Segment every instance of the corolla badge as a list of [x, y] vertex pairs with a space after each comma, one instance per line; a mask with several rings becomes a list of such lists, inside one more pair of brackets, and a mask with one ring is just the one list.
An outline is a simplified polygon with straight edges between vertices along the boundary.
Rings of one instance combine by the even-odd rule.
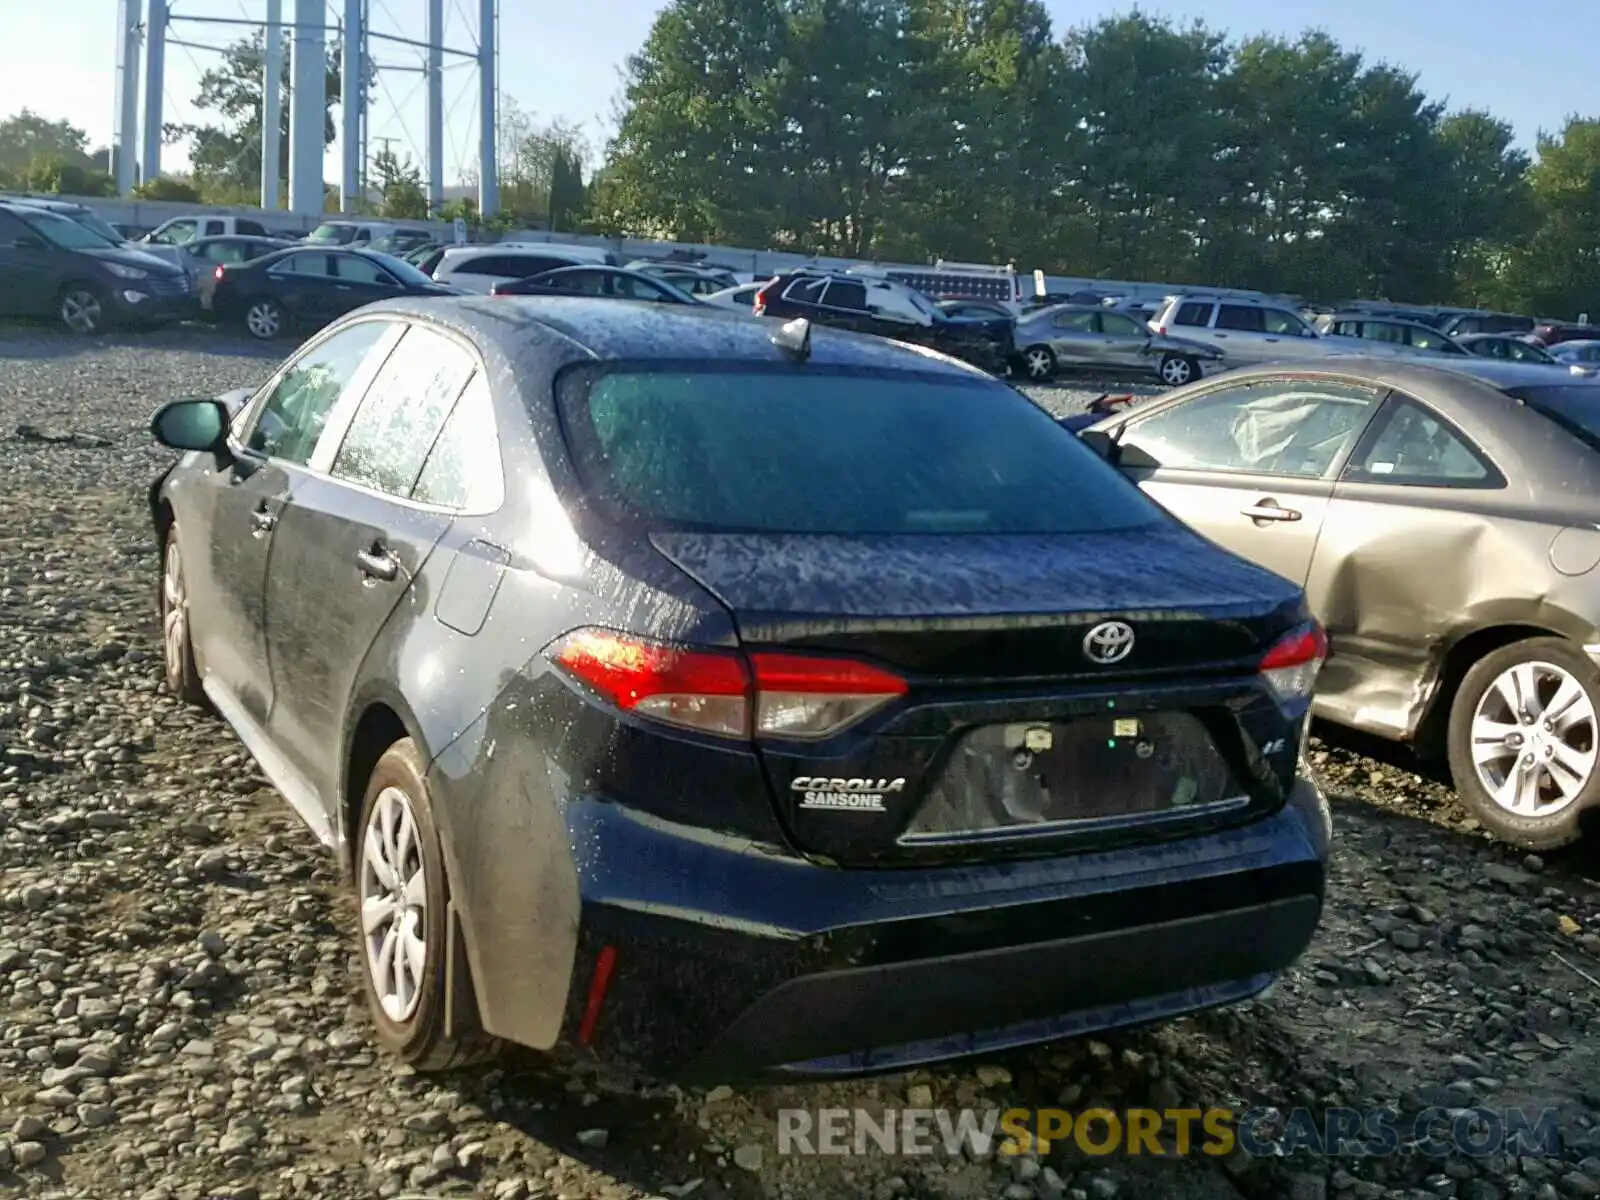
[[1085, 634], [1082, 645], [1087, 658], [1098, 665], [1112, 665], [1126, 658], [1133, 648], [1135, 637], [1132, 627], [1123, 621], [1107, 621], [1096, 625]]
[[791, 790], [800, 795], [798, 808], [884, 812], [886, 795], [903, 791], [906, 782], [905, 778], [835, 778], [799, 776], [791, 784]]

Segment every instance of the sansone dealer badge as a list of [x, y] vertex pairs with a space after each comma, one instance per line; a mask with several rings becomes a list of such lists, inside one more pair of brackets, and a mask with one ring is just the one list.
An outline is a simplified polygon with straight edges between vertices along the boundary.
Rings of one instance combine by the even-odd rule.
[[901, 792], [906, 782], [904, 778], [833, 778], [800, 776], [791, 783], [791, 791], [801, 794], [798, 807], [802, 809], [819, 809], [884, 812], [886, 795]]

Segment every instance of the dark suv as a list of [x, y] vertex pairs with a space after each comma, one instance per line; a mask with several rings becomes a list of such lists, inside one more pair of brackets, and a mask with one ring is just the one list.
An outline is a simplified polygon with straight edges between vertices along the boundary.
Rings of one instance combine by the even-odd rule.
[[109, 239], [80, 223], [26, 203], [0, 203], [0, 317], [56, 316], [72, 333], [98, 333], [113, 323], [152, 325], [180, 319], [197, 310], [186, 271]]
[[755, 314], [786, 318], [804, 317], [823, 324], [925, 346], [966, 361], [997, 375], [1007, 372], [1014, 354], [1015, 320], [1002, 316], [989, 320], [952, 319], [926, 297], [904, 284], [874, 276], [802, 270], [778, 275], [758, 293], [754, 303]]

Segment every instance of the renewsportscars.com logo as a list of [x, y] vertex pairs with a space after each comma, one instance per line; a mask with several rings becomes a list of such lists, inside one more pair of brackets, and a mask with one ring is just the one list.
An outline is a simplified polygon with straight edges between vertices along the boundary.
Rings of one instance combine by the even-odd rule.
[[992, 1155], [1047, 1154], [1053, 1146], [1070, 1145], [1088, 1156], [1126, 1155], [1227, 1157], [1239, 1152], [1254, 1157], [1278, 1157], [1298, 1152], [1330, 1157], [1462, 1156], [1478, 1158], [1502, 1154], [1530, 1157], [1557, 1155], [1562, 1147], [1556, 1109], [1544, 1109], [1530, 1118], [1523, 1110], [1429, 1108], [1408, 1117], [1392, 1109], [1331, 1108], [1327, 1110], [1198, 1108], [1091, 1108], [1076, 1113], [1062, 1109], [888, 1109], [875, 1113], [860, 1109], [779, 1109], [777, 1124], [778, 1153], [785, 1155], [933, 1155], [985, 1157]]

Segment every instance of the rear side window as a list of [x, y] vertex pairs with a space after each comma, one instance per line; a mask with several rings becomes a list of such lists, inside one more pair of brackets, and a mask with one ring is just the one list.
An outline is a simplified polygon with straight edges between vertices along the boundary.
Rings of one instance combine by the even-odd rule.
[[1191, 327], [1204, 327], [1210, 324], [1213, 305], [1209, 303], [1191, 301], [1180, 305], [1173, 321], [1173, 325]]
[[236, 232], [247, 235], [266, 236], [266, 228], [256, 221], [241, 218], [235, 221]]
[[1248, 306], [1224, 304], [1220, 306], [1214, 328], [1223, 330], [1261, 332], [1265, 330], [1262, 309]]
[[1144, 527], [1165, 519], [1154, 503], [1036, 405], [1004, 386], [919, 374], [869, 374], [806, 368], [685, 369], [674, 366], [656, 371], [579, 368], [563, 376], [557, 389], [564, 427], [585, 492], [616, 520], [649, 528], [832, 535], [961, 534], [1059, 534]]
[[373, 379], [347, 431], [330, 470], [334, 476], [398, 497], [410, 497], [427, 457], [476, 365], [472, 356], [453, 341], [430, 330], [414, 326], [409, 329]]
[[784, 299], [802, 304], [816, 304], [821, 302], [821, 297], [828, 284], [828, 279], [802, 278], [790, 283], [783, 294]]
[[496, 510], [504, 499], [504, 480], [489, 385], [481, 370], [472, 376], [431, 449], [411, 496], [416, 501], [482, 515]]

